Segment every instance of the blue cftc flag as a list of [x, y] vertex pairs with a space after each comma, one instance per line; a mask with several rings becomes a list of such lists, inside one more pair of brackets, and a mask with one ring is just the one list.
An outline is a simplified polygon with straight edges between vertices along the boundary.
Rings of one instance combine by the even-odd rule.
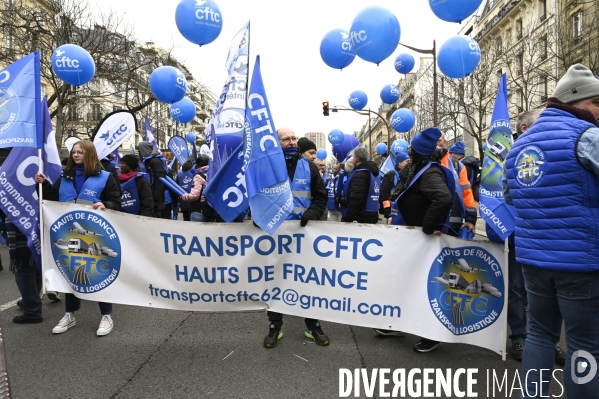
[[504, 72], [500, 82], [493, 113], [485, 153], [481, 177], [480, 192], [480, 214], [488, 225], [504, 240], [514, 231], [515, 227], [513, 212], [510, 206], [505, 203], [503, 196], [502, 178], [504, 171], [504, 162], [513, 143], [511, 125], [507, 105], [507, 78]]
[[282, 223], [291, 213], [293, 209], [293, 202], [284, 155], [280, 145], [270, 110], [262, 79], [260, 67], [260, 57], [257, 56], [253, 72], [248, 100], [247, 109], [245, 143], [245, 154], [250, 156], [245, 177], [251, 213], [255, 223], [269, 234], [273, 234]]
[[[39, 224], [39, 198], [36, 192], [34, 176], [38, 171], [38, 149], [26, 147], [14, 147], [0, 169], [0, 207], [13, 223], [27, 238], [28, 246], [39, 270], [41, 271], [41, 248]], [[41, 105], [42, 113], [42, 124], [44, 135], [42, 151], [43, 173], [50, 182], [54, 183], [62, 173], [62, 168], [59, 154], [57, 149], [46, 97]]]
[[13, 147], [31, 147], [36, 148], [41, 145], [42, 128], [41, 123], [41, 97], [39, 52], [34, 52], [9, 65], [0, 72], [0, 148]]
[[161, 152], [160, 148], [159, 147], [156, 142], [155, 138], [154, 138], [150, 122], [149, 117], [146, 116], [145, 123], [145, 133], [144, 140], [152, 143], [153, 145], [154, 150]]
[[393, 155], [389, 154], [386, 159], [380, 168], [380, 175], [384, 175], [389, 172], [389, 171], [394, 170]]

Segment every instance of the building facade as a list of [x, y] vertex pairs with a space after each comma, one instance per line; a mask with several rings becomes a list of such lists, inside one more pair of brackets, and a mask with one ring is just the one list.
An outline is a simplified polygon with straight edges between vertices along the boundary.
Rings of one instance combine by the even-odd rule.
[[310, 132], [303, 135], [311, 141], [316, 145], [317, 149], [326, 149], [326, 143], [325, 134], [322, 132]]

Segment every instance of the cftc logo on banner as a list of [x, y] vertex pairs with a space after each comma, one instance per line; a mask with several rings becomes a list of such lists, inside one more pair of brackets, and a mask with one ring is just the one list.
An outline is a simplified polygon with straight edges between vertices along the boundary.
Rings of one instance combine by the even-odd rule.
[[120, 241], [116, 232], [108, 221], [95, 213], [84, 211], [67, 212], [50, 226], [50, 237], [52, 244], [53, 259], [63, 276], [69, 283], [72, 289], [80, 293], [91, 293], [103, 290], [115, 281], [119, 274], [121, 263], [121, 250]]
[[472, 333], [488, 327], [497, 321], [503, 309], [504, 303], [502, 297], [505, 293], [504, 280], [501, 266], [494, 256], [482, 248], [473, 246], [456, 248], [444, 248], [434, 261], [429, 273], [428, 286], [429, 303], [438, 320], [455, 335], [460, 335]]
[[19, 101], [17, 96], [15, 92], [10, 88], [0, 87], [0, 135], [9, 130], [17, 120], [19, 115], [20, 107]]

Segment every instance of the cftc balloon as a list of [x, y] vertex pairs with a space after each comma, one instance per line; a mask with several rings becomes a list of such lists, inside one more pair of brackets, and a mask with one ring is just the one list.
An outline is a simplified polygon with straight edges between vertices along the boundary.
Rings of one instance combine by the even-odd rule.
[[472, 73], [479, 64], [481, 56], [480, 48], [475, 40], [466, 36], [458, 35], [447, 40], [440, 48], [437, 58], [437, 63], [441, 71], [448, 77], [457, 79], [465, 77]]
[[401, 53], [403, 54], [398, 55], [395, 61], [394, 66], [397, 72], [404, 74], [410, 73], [414, 67], [415, 63], [414, 57], [410, 54], [406, 53]]
[[338, 129], [334, 129], [329, 133], [328, 137], [328, 141], [334, 146], [343, 144], [344, 139], [344, 135], [342, 131]]
[[382, 90], [381, 91], [380, 96], [383, 103], [388, 104], [392, 104], [398, 101], [400, 97], [400, 92], [399, 88], [395, 85], [391, 84], [384, 86]]
[[440, 19], [449, 22], [461, 22], [470, 16], [478, 9], [482, 2], [482, 0], [429, 0], [429, 5], [435, 15]]
[[414, 113], [410, 110], [405, 108], [400, 108], [393, 113], [391, 119], [391, 127], [398, 132], [408, 132], [414, 126], [415, 122], [415, 117]]
[[400, 38], [400, 25], [396, 17], [392, 12], [385, 8], [377, 6], [373, 6], [363, 9], [354, 19], [350, 31], [349, 40], [358, 57], [370, 62], [376, 63], [377, 65], [391, 55], [398, 46]]
[[332, 148], [334, 156], [336, 157], [339, 162], [343, 162], [349, 152], [360, 145], [359, 141], [354, 135], [344, 134], [344, 138], [343, 142], [339, 145]]
[[95, 73], [95, 62], [89, 53], [81, 47], [73, 44], [66, 44], [57, 48], [53, 53], [51, 59], [52, 65], [52, 69], [59, 78], [70, 85], [79, 86], [88, 83], [93, 77]]
[[367, 94], [360, 90], [354, 90], [350, 95], [348, 99], [348, 102], [351, 108], [355, 110], [361, 110], [367, 105], [368, 99]]
[[323, 160], [326, 159], [327, 155], [327, 154], [326, 150], [321, 148], [322, 149], [318, 149], [316, 153], [316, 157]]
[[409, 145], [408, 141], [403, 139], [398, 139], [392, 143], [391, 149], [391, 153], [397, 156], [397, 154], [401, 152], [407, 154]]
[[178, 69], [171, 66], [161, 66], [152, 72], [149, 79], [149, 87], [155, 97], [160, 101], [166, 103], [175, 103], [183, 99], [187, 90], [187, 82], [185, 77]]
[[196, 138], [195, 134], [190, 132], [186, 134], [186, 138], [187, 142], [191, 144], [195, 143], [196, 139]]
[[320, 52], [321, 57], [325, 64], [334, 69], [343, 69], [352, 63], [355, 58], [356, 54], [352, 49], [349, 39], [349, 35], [347, 31], [342, 29], [333, 29], [326, 34], [321, 41]]
[[175, 103], [170, 106], [170, 113], [173, 119], [174, 119], [179, 123], [183, 123], [183, 124], [191, 122], [195, 116], [196, 112], [196, 107], [192, 100], [185, 96], [183, 99]]
[[212, 42], [220, 35], [223, 25], [222, 14], [217, 4], [212, 0], [181, 0], [177, 6], [175, 14], [176, 25], [179, 31], [188, 41], [201, 46]]
[[381, 155], [385, 155], [387, 151], [387, 145], [384, 143], [379, 143], [378, 145], [377, 143], [376, 149], [377, 153]]

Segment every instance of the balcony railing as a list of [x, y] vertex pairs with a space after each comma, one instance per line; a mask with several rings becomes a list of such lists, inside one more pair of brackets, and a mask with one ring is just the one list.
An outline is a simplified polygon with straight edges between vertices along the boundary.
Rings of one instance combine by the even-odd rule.
[[496, 15], [492, 19], [487, 22], [482, 30], [476, 35], [475, 40], [478, 42], [490, 31], [508, 14], [522, 1], [520, 0], [513, 0], [502, 7]]

